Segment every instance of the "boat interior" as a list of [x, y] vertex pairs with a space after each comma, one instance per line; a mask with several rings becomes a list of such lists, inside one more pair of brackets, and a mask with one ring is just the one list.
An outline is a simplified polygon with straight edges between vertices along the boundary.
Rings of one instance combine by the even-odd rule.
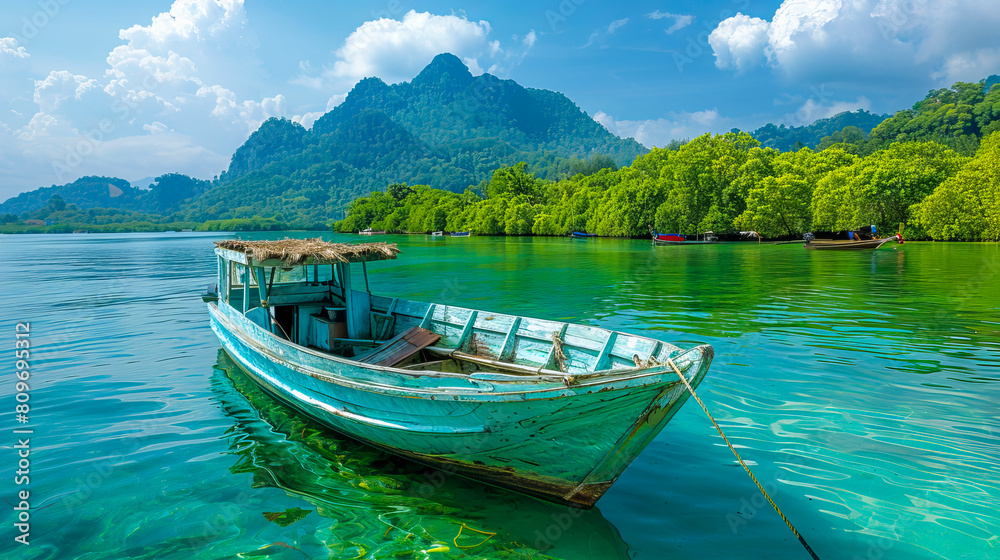
[[249, 266], [226, 257], [231, 251], [218, 251], [219, 271], [218, 305], [227, 305], [273, 335], [311, 350], [366, 363], [415, 370], [456, 373], [494, 372], [518, 375], [540, 374], [576, 375], [613, 370], [635, 369], [659, 363], [680, 349], [664, 342], [585, 325], [528, 318], [377, 295], [371, 292], [366, 261], [293, 265]]

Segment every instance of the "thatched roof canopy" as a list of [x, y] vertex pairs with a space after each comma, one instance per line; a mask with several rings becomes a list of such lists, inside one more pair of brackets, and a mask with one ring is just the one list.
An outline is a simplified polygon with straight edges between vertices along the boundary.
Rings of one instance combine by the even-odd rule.
[[395, 259], [400, 251], [396, 245], [384, 242], [362, 243], [336, 243], [323, 241], [319, 238], [309, 239], [287, 239], [281, 240], [265, 240], [259, 241], [239, 240], [227, 240], [214, 242], [216, 246], [222, 249], [243, 253], [257, 265], [272, 266], [278, 262], [285, 266], [292, 266], [306, 264], [327, 264], [339, 262], [356, 262], [391, 259]]

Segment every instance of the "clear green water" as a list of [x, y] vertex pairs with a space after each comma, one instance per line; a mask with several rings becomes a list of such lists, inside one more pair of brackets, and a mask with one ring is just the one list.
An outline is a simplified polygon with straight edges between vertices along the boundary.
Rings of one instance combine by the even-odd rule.
[[[215, 275], [211, 241], [219, 234], [0, 236], [0, 329], [13, 349], [15, 321], [32, 323], [31, 545], [15, 544], [12, 507], [1, 503], [4, 532], [0, 557], [21, 559], [310, 558], [808, 558], [804, 551], [760, 497], [695, 403], [690, 401], [597, 505], [584, 515], [569, 514], [566, 508], [422, 469], [327, 432], [264, 396], [220, 352], [198, 295]], [[872, 253], [810, 253], [795, 245], [730, 245], [652, 248], [645, 241], [399, 237], [401, 259], [372, 266], [373, 289], [412, 298], [606, 326], [677, 342], [714, 344], [717, 357], [699, 393], [760, 479], [821, 558], [1000, 558], [1000, 246], [910, 243]], [[4, 499], [14, 502], [13, 365], [12, 352], [0, 382], [7, 438], [0, 460]], [[265, 513], [293, 512], [270, 522]]]

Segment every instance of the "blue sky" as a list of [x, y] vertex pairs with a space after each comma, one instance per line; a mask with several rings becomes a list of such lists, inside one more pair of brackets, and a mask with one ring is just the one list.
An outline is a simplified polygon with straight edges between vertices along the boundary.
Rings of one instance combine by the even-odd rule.
[[590, 0], [509, 1], [490, 3], [390, 0], [379, 2], [224, 0], [87, 0], [9, 0], [0, 4], [0, 201], [23, 191], [97, 174], [136, 180], [175, 171], [209, 179], [226, 168], [232, 153], [261, 122], [271, 116], [288, 117], [307, 125], [340, 102], [358, 79], [375, 74], [390, 83], [409, 80], [438, 52], [451, 52], [465, 60], [475, 74], [489, 72], [527, 86], [562, 91], [609, 130], [651, 146], [735, 127], [750, 131], [768, 122], [802, 125], [841, 111], [861, 108], [887, 114], [910, 106], [929, 90], [1000, 73], [1000, 3], [963, 0], [752, 0], [605, 2]]

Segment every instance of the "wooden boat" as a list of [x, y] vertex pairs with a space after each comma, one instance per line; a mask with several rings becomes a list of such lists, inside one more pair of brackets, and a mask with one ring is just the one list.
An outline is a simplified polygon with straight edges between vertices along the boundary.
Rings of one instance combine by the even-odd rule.
[[373, 230], [369, 227], [370, 228], [365, 228], [364, 230], [358, 231], [359, 235], [379, 235], [386, 234], [386, 231], [382, 230], [378, 231]]
[[570, 235], [570, 237], [575, 238], [585, 239], [589, 239], [598, 237], [598, 234], [579, 232], [574, 231]]
[[[592, 506], [686, 401], [690, 395], [670, 365], [676, 365], [694, 387], [704, 378], [714, 353], [710, 345], [684, 349], [658, 340], [595, 327], [377, 295], [370, 290], [366, 262], [397, 257], [397, 246], [385, 243], [337, 244], [314, 240], [216, 242], [220, 290], [206, 299], [212, 326], [226, 352], [266, 391], [337, 431], [387, 451], [442, 470], [560, 502]], [[360, 274], [352, 277], [351, 268], [360, 265]], [[351, 279], [364, 277], [363, 287]]]
[[687, 245], [710, 244], [717, 243], [718, 239], [712, 231], [705, 232], [695, 237], [695, 239], [689, 239], [687, 235], [678, 233], [670, 233], [666, 234], [657, 232], [656, 230], [652, 230], [652, 239], [654, 245]]
[[463, 231], [461, 232], [454, 232], [450, 233], [451, 238], [452, 237], [469, 237], [471, 232], [467, 231]]
[[900, 234], [884, 238], [864, 240], [857, 239], [851, 240], [836, 240], [826, 241], [806, 240], [803, 246], [807, 249], [822, 250], [876, 250], [889, 241], [895, 241], [902, 245], [903, 240]]

